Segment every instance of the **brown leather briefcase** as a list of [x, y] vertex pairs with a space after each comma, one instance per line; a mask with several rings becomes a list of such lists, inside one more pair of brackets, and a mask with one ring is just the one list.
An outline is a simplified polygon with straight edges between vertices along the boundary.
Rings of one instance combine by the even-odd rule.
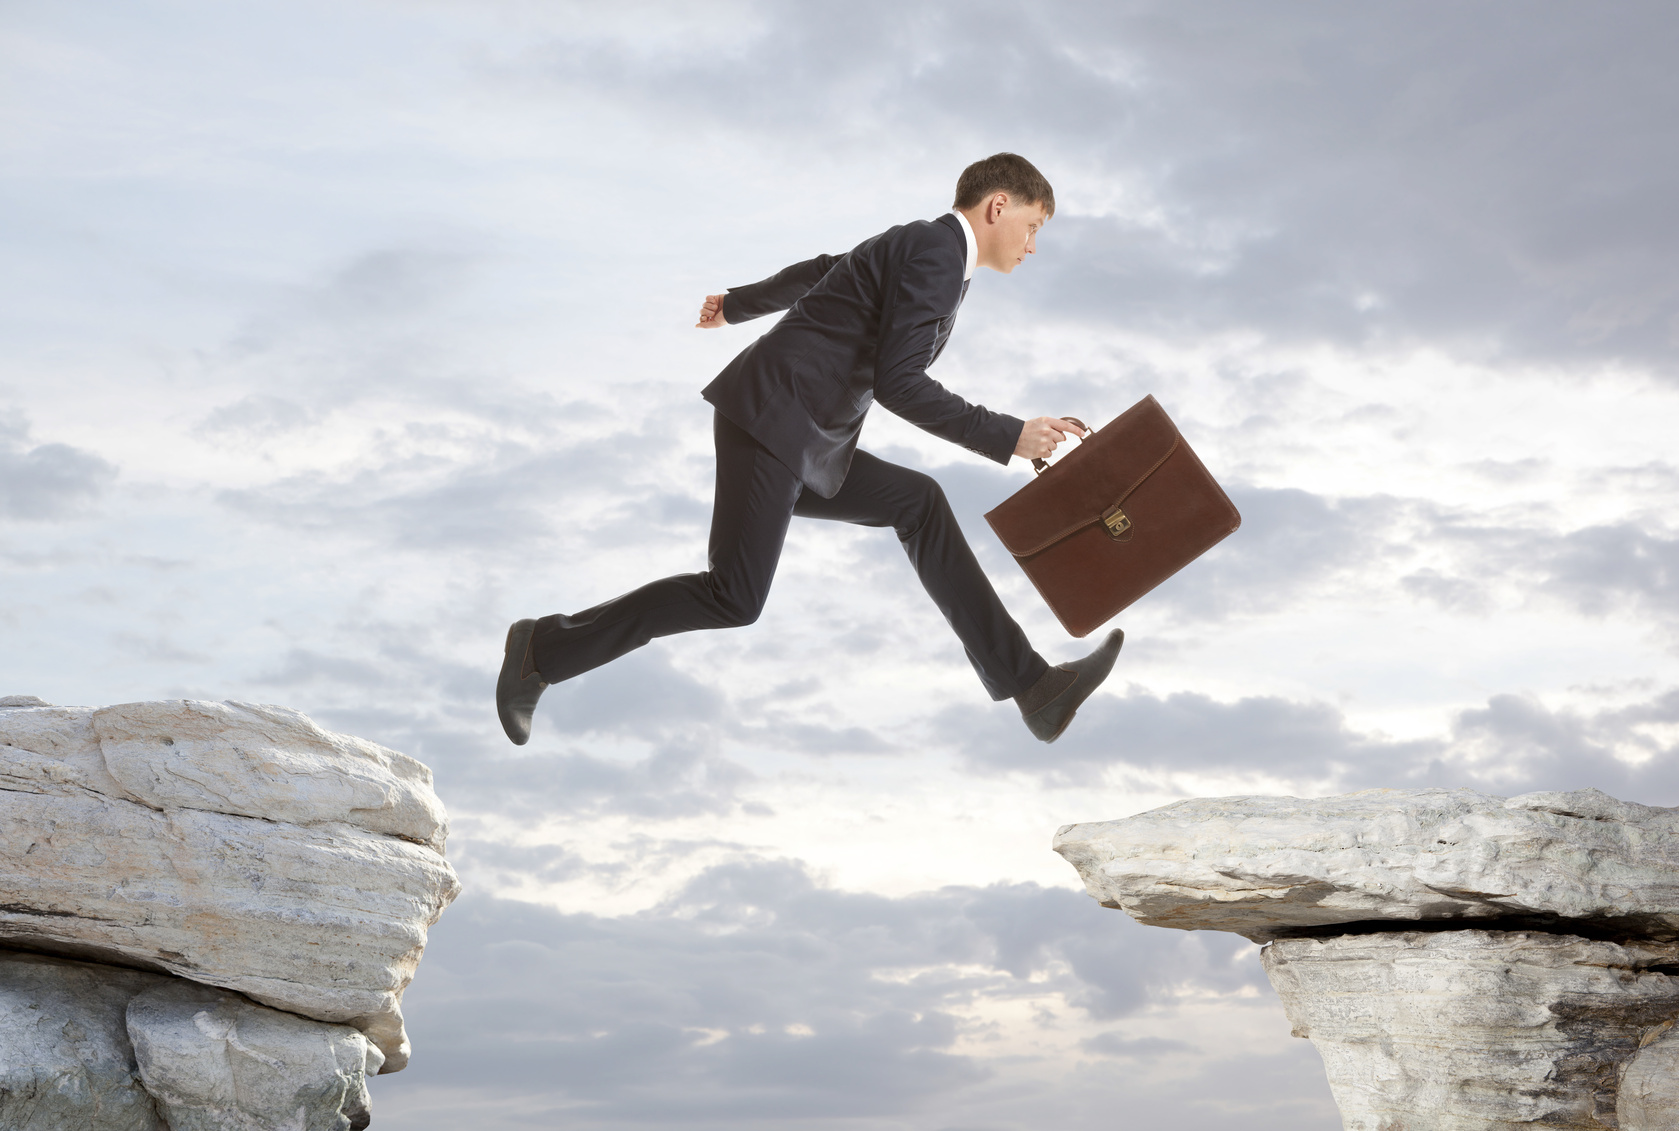
[[1148, 396], [1099, 430], [1092, 432], [1053, 466], [1035, 459], [1036, 478], [985, 516], [1068, 632], [1082, 638], [1239, 528], [1241, 516], [1153, 396]]

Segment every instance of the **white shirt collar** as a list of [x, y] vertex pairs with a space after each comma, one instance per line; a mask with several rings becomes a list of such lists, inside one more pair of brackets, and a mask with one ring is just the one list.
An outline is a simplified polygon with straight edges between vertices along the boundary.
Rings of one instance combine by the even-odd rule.
[[964, 280], [967, 281], [971, 279], [977, 267], [977, 240], [970, 223], [962, 212], [953, 209], [951, 214], [956, 217], [962, 229], [966, 243], [966, 264]]

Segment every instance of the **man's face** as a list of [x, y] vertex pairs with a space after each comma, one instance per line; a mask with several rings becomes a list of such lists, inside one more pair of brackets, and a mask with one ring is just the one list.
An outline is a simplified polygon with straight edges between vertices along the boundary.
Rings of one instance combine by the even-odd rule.
[[1003, 205], [995, 223], [995, 243], [989, 266], [1003, 273], [1010, 273], [1029, 255], [1035, 253], [1035, 236], [1048, 218], [1043, 203], [1008, 203]]

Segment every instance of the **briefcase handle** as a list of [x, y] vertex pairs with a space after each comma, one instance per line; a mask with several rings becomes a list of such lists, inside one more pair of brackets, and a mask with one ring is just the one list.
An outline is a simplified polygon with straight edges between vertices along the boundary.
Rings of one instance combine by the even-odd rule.
[[[1072, 416], [1060, 416], [1059, 419], [1075, 424], [1084, 431], [1085, 435], [1081, 440], [1087, 437], [1093, 430], [1081, 420]], [[1041, 458], [1033, 458], [1032, 463], [1036, 474], [1041, 474], [1050, 466], [1046, 460]]]

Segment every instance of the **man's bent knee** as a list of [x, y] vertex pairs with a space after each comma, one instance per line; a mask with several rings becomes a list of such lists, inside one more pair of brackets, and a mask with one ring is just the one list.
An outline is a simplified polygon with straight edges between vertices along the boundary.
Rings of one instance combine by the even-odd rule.
[[748, 605], [736, 605], [720, 606], [723, 618], [721, 627], [729, 628], [746, 627], [756, 622], [762, 611], [762, 604]]
[[933, 519], [950, 514], [951, 510], [943, 489], [937, 481], [924, 473], [913, 472], [905, 480], [906, 496], [901, 505], [894, 524], [895, 529], [901, 540], [907, 540], [915, 535]]
[[710, 588], [714, 606], [718, 614], [721, 628], [744, 627], [754, 624], [761, 614], [768, 594], [747, 591], [721, 583], [712, 574]]

